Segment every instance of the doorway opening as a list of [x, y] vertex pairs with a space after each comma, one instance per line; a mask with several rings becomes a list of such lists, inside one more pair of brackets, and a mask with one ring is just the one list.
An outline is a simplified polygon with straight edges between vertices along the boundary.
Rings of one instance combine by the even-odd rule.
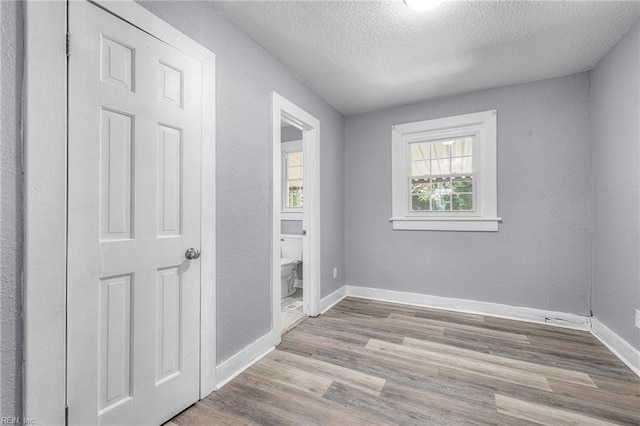
[[320, 262], [319, 179], [319, 121], [309, 114], [274, 91], [272, 97], [272, 254], [272, 283], [271, 287], [272, 307], [272, 330], [275, 345], [279, 344], [281, 335], [296, 325], [307, 316], [319, 315], [320, 297], [319, 266]]
[[304, 301], [304, 268], [302, 240], [304, 236], [304, 170], [303, 131], [286, 120], [281, 120], [281, 175], [282, 191], [280, 241], [281, 291], [281, 334], [285, 333], [307, 317], [303, 311]]

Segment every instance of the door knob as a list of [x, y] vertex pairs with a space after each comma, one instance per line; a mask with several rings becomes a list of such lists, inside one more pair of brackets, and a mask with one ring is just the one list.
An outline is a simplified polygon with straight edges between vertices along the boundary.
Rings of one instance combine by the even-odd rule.
[[188, 248], [185, 253], [185, 257], [188, 259], [192, 259], [194, 260], [199, 258], [200, 256], [200, 252], [198, 249], [192, 248]]

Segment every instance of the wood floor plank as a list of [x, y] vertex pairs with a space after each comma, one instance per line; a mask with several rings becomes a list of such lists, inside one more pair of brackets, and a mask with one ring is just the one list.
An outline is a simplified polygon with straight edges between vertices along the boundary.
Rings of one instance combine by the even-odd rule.
[[316, 376], [334, 381], [340, 382], [374, 395], [379, 395], [385, 383], [385, 379], [362, 373], [358, 371], [322, 361], [312, 358], [303, 357], [283, 351], [276, 350], [268, 356], [269, 360], [279, 364], [284, 368], [288, 367], [310, 373]]
[[377, 375], [384, 376], [387, 380], [416, 390], [420, 390], [437, 395], [467, 402], [477, 406], [495, 409], [494, 394], [481, 387], [440, 378], [440, 369], [432, 365], [427, 365], [420, 363], [414, 363], [407, 365], [398, 362], [397, 358], [383, 352], [363, 350], [348, 356], [343, 352], [338, 354], [325, 351], [314, 354], [313, 358], [319, 359], [349, 368], [355, 369]]
[[581, 372], [588, 374], [597, 374], [609, 376], [615, 378], [624, 379], [628, 378], [628, 368], [624, 365], [612, 362], [610, 358], [602, 356], [593, 356], [579, 350], [573, 352], [537, 346], [533, 343], [526, 346], [509, 343], [502, 343], [500, 344], [491, 344], [486, 352], [493, 355], [554, 366], [565, 369]]
[[363, 347], [369, 339], [373, 338], [391, 342], [400, 343], [403, 337], [392, 330], [386, 329], [383, 327], [376, 327], [371, 325], [370, 321], [354, 320], [349, 321], [347, 331], [345, 320], [331, 318], [324, 321], [321, 325], [311, 322], [305, 325], [305, 328], [301, 329], [315, 335], [337, 339], [357, 343], [361, 343]]
[[439, 424], [444, 420], [457, 422], [457, 424], [508, 425], [513, 423], [510, 418], [497, 415], [494, 401], [489, 408], [472, 404], [453, 395], [446, 397], [439, 393], [429, 392], [422, 390], [418, 390], [391, 382], [388, 382], [382, 392], [382, 396], [388, 400], [403, 404], [408, 410], [417, 406], [420, 411], [425, 410], [430, 413], [438, 413], [440, 416], [437, 423]]
[[392, 313], [396, 313], [401, 314], [413, 316], [420, 308], [415, 306], [409, 305], [404, 305], [373, 300], [369, 302], [370, 306], [383, 308], [388, 310]]
[[579, 351], [585, 354], [607, 358], [612, 355], [608, 349], [602, 345], [595, 344], [595, 339], [583, 340], [582, 339], [577, 341], [564, 339], [562, 335], [543, 335], [539, 333], [537, 334], [529, 334], [529, 342], [537, 347], [550, 348], [558, 350], [567, 353], [574, 353]]
[[286, 335], [286, 339], [283, 339], [284, 347], [290, 352], [294, 352], [297, 348], [304, 353], [309, 353], [309, 356], [313, 354], [316, 350], [320, 350], [325, 347], [344, 347], [349, 349], [354, 348], [363, 347], [365, 346], [364, 341], [367, 341], [368, 339], [363, 340], [362, 343], [350, 343], [326, 337], [318, 336], [312, 334], [301, 332], [301, 330], [294, 329]]
[[189, 409], [175, 417], [171, 422], [175, 425], [181, 426], [204, 425], [210, 423], [211, 419], [215, 419], [216, 425], [231, 426], [248, 426], [250, 423], [239, 417], [231, 413], [225, 411], [216, 406], [207, 404], [205, 400], [197, 403]]
[[462, 312], [424, 307], [416, 307], [416, 312], [415, 316], [434, 319], [440, 319], [454, 323], [460, 322], [467, 323], [486, 323], [486, 317], [482, 315]]
[[447, 354], [440, 354], [435, 352], [409, 346], [392, 344], [372, 339], [365, 347], [372, 350], [384, 351], [396, 355], [398, 359], [404, 362], [423, 362], [429, 364], [472, 372], [479, 376], [494, 377], [501, 380], [539, 389], [551, 391], [551, 389], [546, 378], [542, 375], [503, 366], [498, 366], [485, 362], [465, 359], [461, 357], [453, 357]]
[[521, 419], [536, 422], [544, 425], [555, 426], [571, 426], [579, 425], [590, 426], [613, 426], [616, 424], [607, 421], [598, 419], [590, 416], [585, 416], [581, 414], [558, 409], [527, 401], [512, 398], [502, 395], [496, 395], [496, 403], [499, 412]]
[[473, 326], [462, 324], [454, 323], [426, 318], [416, 317], [409, 317], [402, 315], [391, 313], [388, 318], [389, 321], [401, 321], [404, 323], [414, 323], [417, 325], [421, 325], [440, 328], [444, 330], [454, 330], [476, 336], [480, 336], [495, 339], [511, 341], [529, 344], [529, 340], [525, 334], [516, 333], [485, 328], [478, 326]]
[[338, 304], [332, 308], [339, 311], [357, 313], [369, 316], [380, 317], [387, 317], [392, 312], [388, 309], [383, 307], [370, 305], [370, 302], [363, 299], [346, 298]]
[[389, 322], [388, 318], [372, 322], [370, 318], [363, 316], [358, 316], [337, 311], [330, 311], [323, 319], [322, 326], [329, 326], [346, 328], [351, 332], [356, 334], [370, 336], [370, 332], [380, 332], [385, 334], [389, 337], [381, 338], [372, 336], [372, 338], [393, 342], [401, 342], [402, 338], [407, 335], [418, 338], [435, 335], [436, 336], [444, 336], [444, 328], [415, 324], [411, 322], [403, 322], [399, 321]]
[[[494, 378], [482, 377], [470, 373], [442, 367], [439, 371], [439, 379], [446, 382], [456, 383], [459, 387], [479, 388], [491, 393], [492, 397], [497, 393], [523, 400], [534, 401], [540, 404], [556, 408], [604, 418], [621, 425], [638, 425], [640, 421], [638, 409], [628, 408], [621, 404], [613, 403], [604, 399], [595, 400], [588, 396], [588, 392], [596, 391], [598, 390], [568, 383], [556, 381], [549, 379], [550, 386], [554, 389], [554, 385], [561, 384], [569, 391], [565, 393], [544, 391], [499, 380]], [[638, 399], [634, 399], [634, 403], [638, 404]]]
[[296, 391], [318, 396], [322, 396], [334, 380], [326, 375], [322, 376], [297, 368], [292, 368], [292, 364], [288, 363], [285, 367], [273, 357], [265, 357], [263, 361], [253, 366], [247, 370], [247, 374], [266, 378], [274, 382], [285, 384], [296, 389]]
[[456, 426], [460, 424], [458, 418], [449, 418], [436, 410], [429, 411], [420, 406], [411, 406], [407, 403], [390, 401], [379, 397], [375, 398], [370, 395], [353, 388], [336, 383], [334, 383], [325, 394], [324, 398], [360, 411], [369, 412], [377, 417], [399, 425], [425, 425]]
[[485, 316], [485, 326], [498, 329], [509, 330], [517, 329], [531, 336], [537, 336], [544, 337], [558, 341], [581, 343], [592, 345], [595, 339], [588, 331], [559, 327], [555, 327], [550, 325], [537, 323], [520, 321], [509, 319]]
[[600, 389], [582, 388], [580, 391], [580, 399], [576, 398], [576, 388], [570, 384], [552, 379], [549, 380], [554, 396], [555, 400], [566, 400], [566, 396], [574, 401], [574, 406], [581, 406], [577, 411], [584, 413], [586, 412], [594, 415], [601, 414], [606, 414], [606, 417], [620, 424], [640, 424], [640, 403], [637, 395], [629, 395], [613, 394], [607, 391]]
[[599, 389], [603, 389], [610, 393], [615, 394], [629, 395], [630, 396], [638, 397], [640, 402], [640, 377], [629, 374], [628, 373], [627, 376], [623, 378], [613, 378], [605, 376], [595, 375], [591, 375], [592, 379]]
[[422, 384], [426, 382], [427, 378], [436, 378], [439, 374], [439, 368], [433, 365], [421, 364], [416, 363], [409, 365], [398, 363], [397, 357], [380, 351], [375, 352], [361, 348], [350, 350], [336, 350], [329, 348], [318, 351], [311, 356], [311, 358], [361, 372], [372, 376], [395, 380], [402, 383], [406, 381], [415, 384]]
[[[296, 393], [294, 389], [273, 381], [263, 379], [257, 380], [253, 377], [242, 375], [238, 377], [237, 384], [250, 384], [250, 389], [256, 395], [260, 395], [260, 401], [268, 405], [271, 412], [279, 412], [278, 416], [286, 417], [284, 424], [311, 424], [316, 425], [339, 424], [388, 424], [388, 422], [376, 418], [365, 412], [354, 410], [343, 405], [334, 403], [322, 397], [318, 398], [303, 394]], [[282, 424], [276, 420], [275, 424]]]
[[453, 347], [427, 341], [410, 338], [405, 338], [403, 345], [422, 349], [432, 352], [444, 353], [450, 356], [455, 356], [461, 359], [472, 359], [489, 364], [517, 369], [537, 374], [542, 376], [580, 385], [588, 387], [596, 387], [595, 383], [587, 374], [545, 365], [487, 354]]
[[207, 398], [207, 403], [214, 405], [227, 412], [233, 413], [247, 423], [256, 425], [261, 424], [292, 424], [299, 419], [297, 415], [291, 412], [277, 399], [272, 398], [270, 393], [258, 385], [252, 382], [252, 378], [246, 375], [242, 375], [225, 385], [223, 391], [215, 392]]

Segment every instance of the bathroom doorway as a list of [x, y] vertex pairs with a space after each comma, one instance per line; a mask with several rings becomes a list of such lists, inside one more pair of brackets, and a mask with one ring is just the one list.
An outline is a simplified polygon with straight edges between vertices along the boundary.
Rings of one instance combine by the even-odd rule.
[[275, 92], [272, 92], [272, 243], [272, 333], [275, 345], [279, 344], [281, 334], [289, 330], [308, 316], [318, 316], [320, 307], [319, 270], [320, 249], [319, 180], [319, 121], [309, 114]]
[[306, 317], [303, 310], [304, 302], [304, 269], [302, 239], [304, 235], [304, 169], [303, 131], [286, 120], [281, 120], [281, 185], [282, 189], [280, 243], [281, 287], [281, 333], [283, 334], [294, 327]]

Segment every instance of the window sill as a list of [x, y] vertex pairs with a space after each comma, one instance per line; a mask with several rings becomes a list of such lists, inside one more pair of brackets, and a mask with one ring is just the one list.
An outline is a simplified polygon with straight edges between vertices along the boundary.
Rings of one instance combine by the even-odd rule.
[[304, 218], [304, 212], [296, 212], [284, 211], [282, 212], [281, 213], [281, 220], [303, 220]]
[[390, 220], [393, 224], [393, 230], [421, 230], [444, 231], [461, 231], [484, 232], [496, 232], [499, 230], [498, 223], [503, 220], [500, 218], [455, 218], [445, 217], [431, 218], [417, 217], [415, 218], [391, 218]]

